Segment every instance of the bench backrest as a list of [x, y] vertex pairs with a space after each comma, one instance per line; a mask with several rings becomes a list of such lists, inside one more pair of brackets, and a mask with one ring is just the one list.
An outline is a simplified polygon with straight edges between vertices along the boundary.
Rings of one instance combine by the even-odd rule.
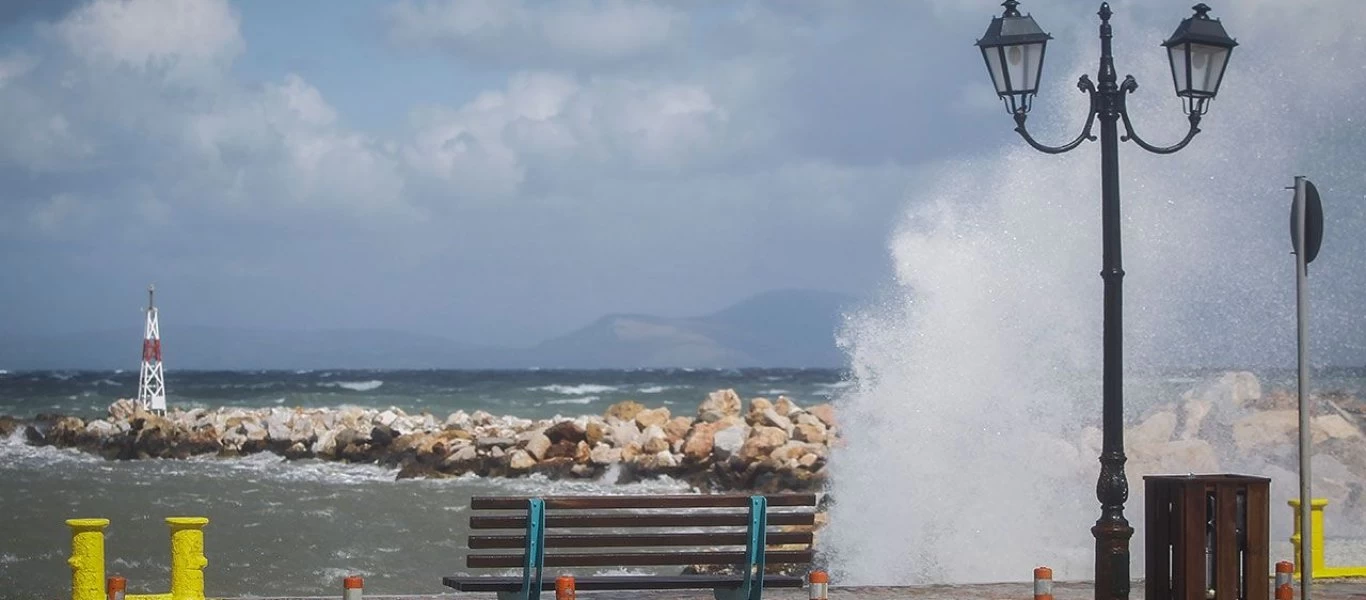
[[[480, 514], [471, 516], [467, 567], [478, 568], [544, 567], [621, 567], [687, 565], [733, 565], [741, 567], [770, 564], [811, 564], [813, 557], [812, 545], [816, 494], [775, 494], [762, 496], [732, 495], [578, 496], [521, 497], [473, 497], [471, 511], [500, 511], [504, 514]], [[474, 550], [503, 550], [496, 553], [475, 553]]]

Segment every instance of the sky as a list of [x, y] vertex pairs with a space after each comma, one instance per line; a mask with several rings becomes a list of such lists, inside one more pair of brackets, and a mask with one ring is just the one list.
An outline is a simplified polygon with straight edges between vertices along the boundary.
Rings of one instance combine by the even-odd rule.
[[[1001, 8], [992, 0], [876, 2], [417, 0], [335, 2], [331, 0], [7, 0], [0, 4], [0, 278], [0, 333], [21, 334], [111, 329], [140, 321], [147, 283], [158, 285], [163, 322], [265, 329], [375, 328], [430, 333], [479, 344], [524, 345], [572, 330], [608, 312], [702, 315], [769, 289], [811, 288], [869, 297], [896, 285], [898, 231], [952, 170], [1010, 171], [1001, 153], [1021, 145], [972, 45]], [[1358, 172], [1366, 42], [1348, 23], [1366, 22], [1366, 2], [1327, 0], [1305, 5], [1270, 0], [1218, 2], [1213, 11], [1239, 39], [1223, 94], [1314, 126], [1322, 143], [1297, 145], [1287, 164], [1265, 159], [1259, 169], [1287, 182], [1295, 167], [1331, 166], [1340, 179], [1319, 185], [1353, 212], [1330, 212], [1323, 287], [1342, 358], [1365, 357], [1359, 325], [1346, 325], [1366, 288], [1358, 263], [1366, 226], [1360, 207], [1366, 185]], [[1188, 1], [1115, 1], [1116, 51], [1142, 79], [1143, 121], [1158, 137], [1179, 135], [1183, 122], [1158, 43], [1191, 13]], [[1095, 69], [1095, 1], [1035, 0], [1023, 4], [1054, 37], [1036, 111], [1040, 127], [1077, 122], [1075, 76]], [[1230, 166], [1258, 161], [1259, 150], [1232, 157], [1240, 101], [1219, 98], [1191, 152], [1210, 152]], [[1314, 72], [1318, 90], [1295, 87], [1301, 72]], [[1098, 215], [1085, 214], [1075, 226], [1099, 228]], [[1257, 89], [1263, 74], [1281, 87]]]

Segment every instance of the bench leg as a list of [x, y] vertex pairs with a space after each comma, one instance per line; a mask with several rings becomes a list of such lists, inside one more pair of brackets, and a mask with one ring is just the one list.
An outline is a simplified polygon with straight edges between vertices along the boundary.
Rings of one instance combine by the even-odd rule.
[[526, 534], [526, 544], [524, 558], [524, 568], [521, 589], [512, 591], [497, 591], [497, 600], [539, 600], [541, 592], [544, 560], [544, 526], [545, 522], [544, 501], [539, 498], [528, 499]]
[[761, 600], [766, 566], [766, 517], [767, 501], [765, 496], [755, 495], [750, 497], [750, 502], [746, 556], [744, 581], [739, 588], [719, 588], [714, 590], [715, 600]]

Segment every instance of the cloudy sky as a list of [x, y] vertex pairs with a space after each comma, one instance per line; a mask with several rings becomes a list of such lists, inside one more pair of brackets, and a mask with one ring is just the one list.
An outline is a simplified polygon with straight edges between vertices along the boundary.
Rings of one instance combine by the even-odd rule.
[[[1001, 159], [1020, 146], [972, 44], [999, 8], [994, 0], [925, 0], [917, 2], [735, 2], [463, 0], [336, 1], [120, 0], [5, 0], [0, 15], [0, 332], [103, 330], [136, 322], [145, 284], [157, 282], [167, 322], [266, 328], [391, 328], [493, 344], [526, 344], [567, 331], [610, 311], [682, 316], [706, 313], [767, 289], [812, 288], [872, 296], [896, 285], [895, 238], [918, 206], [943, 193], [945, 172], [1005, 173], [1016, 167]], [[1288, 158], [1273, 151], [1257, 166], [1283, 238], [1283, 196], [1270, 197], [1299, 168], [1331, 162], [1341, 179], [1328, 185], [1355, 213], [1338, 213], [1342, 240], [1363, 238], [1361, 157], [1362, 36], [1344, 23], [1366, 22], [1366, 2], [1325, 0], [1306, 8], [1270, 0], [1219, 2], [1214, 11], [1241, 41], [1227, 83], [1191, 153], [1205, 152], [1218, 170], [1257, 163], [1260, 150], [1237, 156], [1240, 102], [1311, 124], [1343, 153], [1327, 153], [1299, 138]], [[1161, 142], [1179, 134], [1183, 123], [1158, 44], [1190, 12], [1187, 0], [1115, 1], [1120, 73], [1141, 72], [1142, 122]], [[1095, 67], [1095, 1], [1036, 0], [1025, 5], [1054, 36], [1036, 119], [1045, 134], [1079, 122], [1074, 77]], [[1324, 245], [1325, 286], [1333, 287], [1340, 330], [1365, 290], [1357, 264]], [[1307, 70], [1331, 90], [1304, 91], [1295, 77]], [[1206, 178], [1181, 158], [1167, 158], [1176, 175]], [[1083, 213], [1074, 226], [1099, 229], [1098, 214]], [[1142, 202], [1141, 186], [1130, 186], [1125, 202]], [[1100, 267], [1094, 247], [1073, 249]], [[1359, 346], [1359, 327], [1337, 343]], [[1263, 74], [1279, 87], [1255, 89]], [[1303, 110], [1328, 97], [1335, 105]]]

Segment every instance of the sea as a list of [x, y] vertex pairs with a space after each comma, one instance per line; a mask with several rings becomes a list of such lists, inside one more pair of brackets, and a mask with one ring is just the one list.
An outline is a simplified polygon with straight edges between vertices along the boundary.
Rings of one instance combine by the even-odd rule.
[[[171, 516], [205, 516], [211, 521], [205, 531], [207, 592], [212, 596], [337, 596], [345, 575], [364, 576], [366, 594], [440, 594], [442, 576], [462, 572], [469, 498], [488, 494], [695, 493], [688, 485], [667, 478], [619, 485], [609, 475], [601, 481], [551, 481], [539, 476], [510, 479], [453, 478], [396, 480], [392, 468], [311, 460], [286, 461], [269, 453], [237, 458], [199, 457], [187, 460], [109, 461], [73, 450], [28, 446], [20, 433], [0, 439], [0, 599], [70, 597], [70, 536], [64, 520], [81, 517], [108, 517], [106, 552], [108, 573], [126, 576], [130, 593], [164, 593], [169, 587], [169, 531], [163, 520]], [[168, 372], [168, 405], [175, 407], [399, 407], [413, 415], [425, 411], [441, 416], [460, 410], [533, 418], [599, 414], [616, 402], [631, 400], [689, 415], [710, 391], [733, 388], [744, 398], [787, 396], [800, 405], [835, 402], [859, 384], [849, 372], [833, 369], [669, 369], [576, 371], [370, 371]], [[114, 400], [136, 395], [137, 372], [0, 372], [0, 413], [27, 419], [43, 413], [99, 418]], [[1214, 372], [1182, 372], [1130, 377], [1126, 383], [1131, 417], [1154, 403], [1178, 401], [1181, 393]], [[1366, 370], [1348, 369], [1320, 373], [1320, 386], [1362, 396], [1366, 388]], [[1294, 389], [1293, 370], [1262, 373], [1263, 387]], [[1083, 384], [1082, 396], [1099, 399], [1099, 379]]]

